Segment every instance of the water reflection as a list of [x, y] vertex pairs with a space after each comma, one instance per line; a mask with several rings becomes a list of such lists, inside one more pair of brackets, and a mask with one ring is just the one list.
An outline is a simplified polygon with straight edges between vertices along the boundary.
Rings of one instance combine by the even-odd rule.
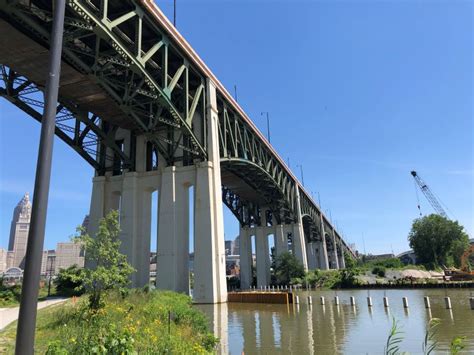
[[[474, 311], [469, 308], [469, 290], [449, 290], [448, 294], [452, 301], [452, 309], [446, 309], [444, 304], [445, 290], [372, 290], [370, 294], [373, 302], [372, 308], [367, 305], [367, 291], [338, 291], [340, 305], [335, 305], [333, 291], [300, 292], [300, 305], [273, 305], [232, 303], [228, 304], [199, 306], [210, 318], [214, 332], [221, 340], [218, 351], [223, 354], [288, 353], [313, 354], [366, 353], [382, 353], [393, 318], [397, 320], [404, 338], [400, 348], [404, 351], [419, 353], [429, 319], [441, 318], [436, 338], [439, 344], [438, 351], [447, 350], [452, 339], [456, 336], [466, 336], [467, 353], [474, 353]], [[327, 301], [325, 306], [316, 301], [312, 306], [307, 303], [307, 295], [319, 301], [320, 296], [325, 296]], [[423, 296], [430, 296], [431, 308], [425, 309]], [[410, 308], [403, 308], [402, 297], [408, 297]], [[389, 297], [389, 307], [384, 307], [383, 296]], [[350, 304], [350, 295], [355, 297], [355, 305]]]

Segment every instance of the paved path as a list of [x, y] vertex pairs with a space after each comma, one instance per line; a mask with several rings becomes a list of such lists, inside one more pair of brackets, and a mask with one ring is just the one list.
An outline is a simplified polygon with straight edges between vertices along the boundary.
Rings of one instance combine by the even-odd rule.
[[[19, 312], [19, 307], [14, 307], [12, 308], [0, 308], [0, 330], [3, 330], [7, 325], [16, 320], [17, 320]], [[66, 301], [69, 298], [55, 298], [47, 300], [38, 302], [38, 310], [48, 306], [62, 302]]]

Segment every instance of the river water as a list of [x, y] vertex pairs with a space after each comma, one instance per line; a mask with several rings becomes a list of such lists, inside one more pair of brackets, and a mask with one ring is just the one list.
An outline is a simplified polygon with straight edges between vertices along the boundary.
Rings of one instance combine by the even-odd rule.
[[[297, 293], [300, 299], [300, 305], [278, 305], [233, 303], [218, 305], [198, 305], [209, 316], [213, 332], [221, 339], [219, 353], [244, 354], [382, 354], [393, 320], [397, 320], [403, 339], [399, 349], [414, 354], [423, 354], [422, 345], [429, 320], [438, 317], [442, 322], [437, 328], [435, 338], [438, 344], [436, 353], [446, 354], [454, 336], [466, 336], [464, 354], [474, 354], [474, 310], [470, 310], [469, 297], [474, 297], [474, 290], [462, 289], [433, 289], [399, 290], [385, 290], [303, 291]], [[430, 296], [431, 309], [425, 309], [423, 296]], [[445, 309], [445, 296], [451, 297], [452, 309]], [[405, 309], [402, 303], [402, 297], [408, 297], [409, 308]], [[370, 294], [374, 305], [370, 309], [367, 305], [367, 298]], [[385, 308], [383, 304], [384, 295], [389, 298], [389, 308]], [[355, 296], [356, 307], [350, 306], [350, 296]], [[326, 306], [320, 305], [320, 296], [325, 296]], [[341, 305], [336, 306], [333, 299], [337, 294]], [[313, 305], [308, 305], [307, 298], [312, 295]]]

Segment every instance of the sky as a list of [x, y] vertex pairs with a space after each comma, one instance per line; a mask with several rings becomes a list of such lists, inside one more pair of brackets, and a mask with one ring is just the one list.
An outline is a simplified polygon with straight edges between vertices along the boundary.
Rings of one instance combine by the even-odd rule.
[[[319, 198], [323, 209], [330, 216], [349, 243], [355, 243], [360, 251], [370, 253], [398, 253], [409, 249], [407, 238], [413, 219], [418, 217], [416, 190], [410, 171], [415, 169], [447, 207], [449, 216], [463, 224], [470, 236], [474, 238], [474, 132], [473, 3], [469, 1], [342, 1], [215, 1], [177, 0], [177, 28], [232, 94], [236, 84], [238, 102], [266, 135], [266, 120], [261, 112], [269, 112], [272, 143], [285, 161], [289, 158], [291, 169], [301, 178], [300, 164], [303, 168], [305, 188]], [[7, 247], [12, 210], [26, 191], [33, 192], [40, 124], [0, 98], [0, 247]], [[54, 248], [57, 242], [68, 240], [89, 210], [92, 168], [59, 139], [55, 139], [50, 198], [47, 221], [45, 248]], [[238, 221], [225, 209], [225, 237], [232, 240], [238, 233]], [[156, 1], [168, 16], [173, 16], [172, 0]], [[434, 211], [418, 190], [422, 214], [428, 214]]]

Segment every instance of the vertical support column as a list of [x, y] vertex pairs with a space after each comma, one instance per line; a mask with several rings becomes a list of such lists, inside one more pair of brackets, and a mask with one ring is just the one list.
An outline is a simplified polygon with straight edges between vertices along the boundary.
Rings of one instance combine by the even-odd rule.
[[346, 265], [345, 267], [344, 249], [343, 243], [341, 241], [340, 246], [341, 251], [340, 255], [339, 264], [340, 268], [345, 269]]
[[106, 176], [97, 176], [93, 178], [92, 185], [92, 191], [90, 208], [89, 213], [89, 224], [87, 229], [87, 233], [92, 237], [94, 237], [98, 230], [99, 220], [104, 217], [105, 203], [105, 192]]
[[208, 161], [200, 164], [196, 169], [195, 201], [195, 226], [194, 231], [195, 235], [194, 242], [195, 249], [194, 270], [195, 274], [194, 301], [198, 303], [218, 303], [227, 301], [227, 296], [225, 266], [225, 255], [223, 221], [223, 212], [221, 190], [221, 180], [218, 129], [218, 120], [215, 83], [207, 79], [207, 125]]
[[190, 223], [189, 218], [189, 187], [186, 185], [178, 178], [179, 172], [176, 173], [175, 194], [176, 199], [175, 206], [175, 210], [176, 216], [175, 220], [176, 226], [175, 230], [176, 232], [175, 238], [176, 244], [176, 269], [179, 276], [177, 283], [177, 291], [189, 295], [189, 227]]
[[288, 243], [287, 236], [284, 230], [284, 225], [276, 225], [275, 228], [275, 242], [276, 256], [288, 251]]
[[320, 268], [323, 270], [329, 270], [329, 264], [327, 248], [327, 247], [324, 224], [324, 219], [322, 216], [322, 212], [321, 214], [321, 218], [320, 223], [321, 221], [321, 226], [320, 230], [321, 230], [322, 239], [319, 252], [320, 254], [320, 259], [321, 263]]
[[334, 245], [333, 252], [333, 258], [335, 266], [335, 269], [339, 269], [340, 268], [339, 265], [337, 249], [336, 238], [334, 228], [332, 228], [331, 233], [332, 231], [333, 247]]
[[315, 244], [314, 242], [311, 242], [306, 244], [307, 258], [308, 268], [309, 270], [313, 270], [317, 268], [317, 259], [318, 255], [316, 255]]
[[240, 287], [242, 290], [249, 289], [252, 283], [252, 273], [251, 269], [252, 263], [252, 253], [250, 237], [248, 228], [240, 226], [240, 234], [239, 238], [240, 244]]
[[306, 246], [302, 220], [300, 197], [299, 190], [298, 186], [296, 186], [297, 222], [298, 223], [293, 224], [293, 242], [295, 255], [298, 260], [302, 263], [305, 271], [309, 270], [308, 269], [307, 257], [305, 247]]
[[159, 194], [158, 229], [157, 254], [157, 273], [156, 284], [158, 288], [189, 294], [189, 273], [188, 269], [189, 253], [189, 204], [187, 190], [184, 186], [177, 181], [177, 176], [176, 167], [171, 166], [164, 169]]
[[131, 275], [132, 287], [142, 287], [149, 282], [149, 266], [150, 244], [149, 240], [151, 219], [151, 193], [147, 196], [140, 183], [141, 181], [136, 172], [124, 173], [122, 188], [120, 227], [121, 231], [120, 237], [121, 241], [120, 251], [126, 255], [129, 262], [136, 271]]
[[264, 228], [260, 227], [256, 227], [255, 239], [256, 243], [256, 259], [257, 287], [269, 285], [270, 281], [270, 272], [269, 268], [270, 260], [269, 262], [268, 239], [266, 235], [265, 236]]

